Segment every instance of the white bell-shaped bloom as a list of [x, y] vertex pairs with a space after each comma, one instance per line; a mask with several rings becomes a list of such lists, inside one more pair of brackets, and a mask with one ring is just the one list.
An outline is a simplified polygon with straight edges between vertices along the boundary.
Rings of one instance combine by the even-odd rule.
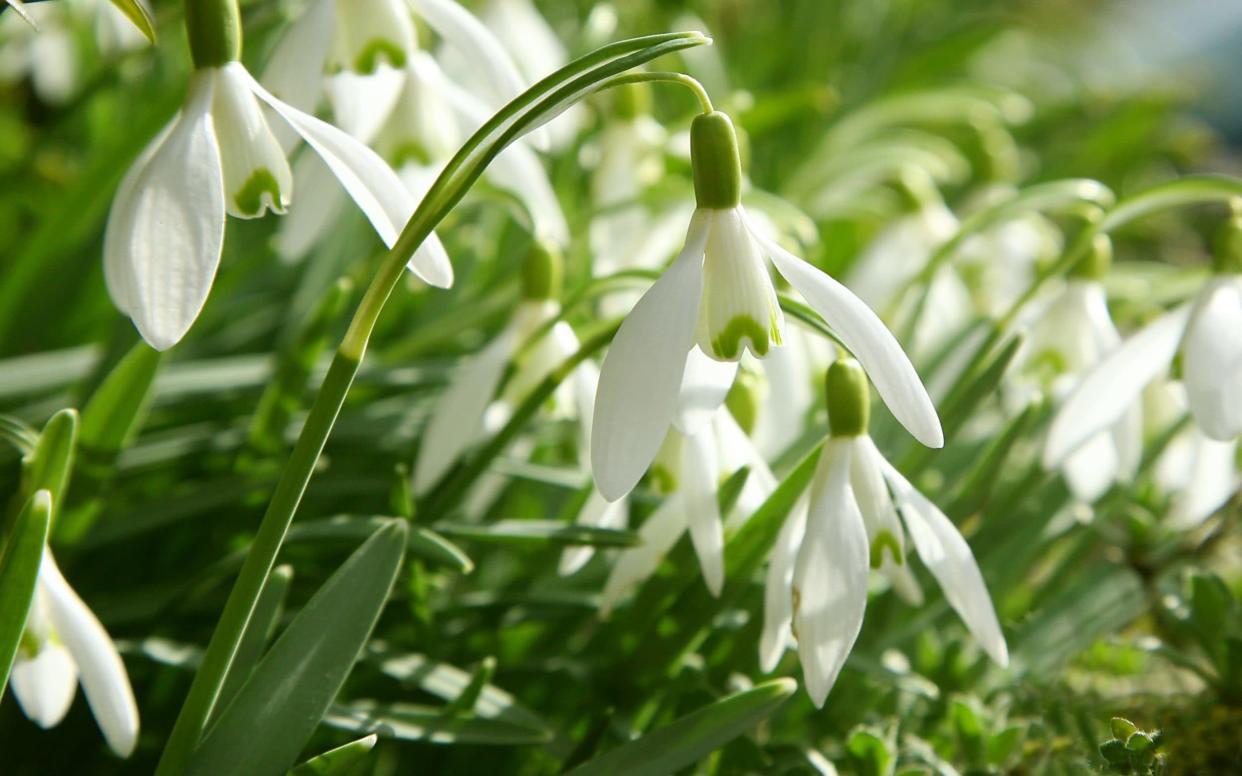
[[516, 66], [494, 35], [476, 18], [453, 0], [314, 0], [289, 27], [277, 43], [260, 80], [277, 96], [302, 111], [313, 112], [326, 91], [338, 125], [368, 143], [393, 109], [403, 86], [406, 66], [419, 48], [411, 10], [454, 48], [466, 52], [480, 78], [490, 106], [497, 108], [520, 94], [525, 87]]
[[1183, 381], [1191, 416], [1207, 438], [1224, 442], [1234, 440], [1242, 430], [1242, 339], [1237, 335], [1242, 328], [1242, 275], [1223, 274], [1212, 277], [1192, 302], [1165, 313], [1131, 336], [1085, 376], [1053, 420], [1044, 454], [1044, 465], [1053, 469], [1083, 447], [1101, 431], [1117, 423], [1137, 402], [1145, 386], [1168, 371], [1175, 357], [1180, 351]]
[[[259, 101], [266, 104], [318, 154], [374, 226], [383, 241], [391, 247], [413, 209], [413, 201], [391, 169], [375, 153], [339, 129], [281, 102], [259, 85], [240, 63], [198, 69], [191, 79], [185, 105], [173, 122], [143, 151], [120, 184], [110, 212], [104, 242], [105, 277], [115, 304], [132, 319], [145, 340], [160, 351], [177, 343], [193, 323], [207, 297], [220, 260], [226, 213], [245, 218], [262, 216], [268, 209], [282, 213], [292, 198], [292, 176], [284, 154], [269, 128]], [[452, 284], [452, 271], [442, 250], [430, 250], [428, 241], [411, 262], [411, 267], [424, 281], [442, 288]]]
[[[688, 531], [707, 587], [713, 595], [719, 595], [724, 583], [724, 563], [723, 552], [725, 531], [739, 528], [776, 488], [776, 479], [758, 451], [727, 409], [722, 407], [713, 412], [708, 422], [689, 435], [670, 429], [653, 468], [652, 479], [666, 498], [638, 530], [643, 544], [620, 552], [601, 595], [601, 615], [606, 616], [625, 593], [652, 575], [663, 559], [682, 535]], [[736, 500], [727, 516], [721, 516], [719, 501], [720, 484], [745, 466], [749, 471]]]
[[596, 403], [591, 455], [595, 481], [605, 498], [616, 499], [632, 490], [655, 455], [686, 394], [681, 383], [692, 347], [721, 363], [712, 378], [722, 384], [698, 393], [695, 402], [722, 401], [733, 375], [725, 366], [749, 350], [759, 358], [783, 341], [784, 318], [778, 305], [767, 261], [799, 292], [863, 364], [896, 417], [923, 443], [937, 448], [944, 443], [939, 420], [925, 388], [897, 341], [869, 307], [831, 277], [800, 259], [754, 228], [740, 202], [740, 169], [732, 127], [723, 113], [710, 113], [696, 119], [695, 185], [699, 206], [692, 217], [684, 249], [623, 322], [603, 363]]
[[861, 630], [867, 599], [869, 569], [884, 571], [907, 600], [920, 601], [922, 597], [907, 568], [907, 538], [963, 622], [988, 655], [1001, 666], [1008, 665], [1008, 651], [995, 611], [973, 554], [952, 522], [885, 460], [867, 434], [867, 384], [857, 363], [845, 358], [830, 367], [828, 383], [829, 417], [833, 435], [825, 444], [807, 496], [797, 504], [784, 525], [772, 550], [767, 578], [764, 625], [760, 645], [760, 663], [766, 672], [774, 669], [785, 649], [796, 646], [803, 669], [807, 691], [816, 706], [821, 708]]
[[[548, 326], [561, 312], [555, 300], [556, 282], [532, 281], [524, 284], [524, 296], [504, 329], [476, 355], [464, 361], [454, 372], [447, 387], [431, 411], [413, 474], [413, 489], [416, 495], [426, 494], [483, 434], [498, 431], [510, 418], [513, 410], [552, 372], [579, 349], [579, 341], [569, 324], [561, 319]], [[563, 416], [581, 420], [580, 442], [584, 450], [589, 443], [591, 408], [597, 375], [593, 364], [584, 360], [558, 388], [553, 398], [553, 412]], [[537, 243], [528, 258], [524, 282], [533, 277], [549, 277], [549, 261], [559, 266], [559, 255]], [[510, 363], [514, 369], [499, 396], [496, 392]]]
[[[1242, 485], [1242, 474], [1239, 470], [1238, 440], [1220, 441], [1209, 438], [1195, 424], [1188, 424], [1168, 441], [1153, 467], [1153, 479], [1162, 492], [1171, 498], [1165, 524], [1177, 530], [1189, 530], [1197, 527], [1229, 501]], [[1188, 400], [1183, 384], [1164, 379], [1157, 379], [1144, 391], [1142, 404], [1145, 424], [1152, 434], [1159, 434], [1181, 422], [1188, 412]]]
[[[1049, 393], [1055, 401], [1063, 401], [1083, 375], [1098, 364], [1119, 346], [1121, 339], [1108, 311], [1105, 292], [1099, 280], [1072, 276], [1030, 324], [1028, 336], [1015, 360], [1007, 390], [1018, 393]], [[1128, 481], [1136, 472], [1142, 453], [1142, 417], [1140, 408], [1136, 403], [1109, 426], [1100, 430], [1077, 451], [1063, 460], [1059, 468], [1075, 498], [1082, 503], [1093, 503], [1115, 483]]]
[[80, 682], [92, 712], [110, 748], [120, 757], [128, 757], [135, 747], [139, 728], [138, 711], [125, 668], [111, 639], [99, 621], [63, 577], [49, 550], [45, 549], [39, 572], [35, 595], [10, 678], [13, 693], [25, 715], [45, 729], [56, 726], [68, 712]]

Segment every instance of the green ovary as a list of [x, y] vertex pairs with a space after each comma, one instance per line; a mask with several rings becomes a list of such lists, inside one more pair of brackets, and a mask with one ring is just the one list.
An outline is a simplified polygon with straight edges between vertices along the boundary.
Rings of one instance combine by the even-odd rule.
[[886, 530], [881, 530], [870, 544], [870, 565], [872, 569], [878, 569], [882, 566], [884, 550], [888, 549], [896, 565], [902, 565], [904, 561], [901, 551], [901, 547], [896, 538], [892, 533]]
[[381, 38], [377, 38], [368, 42], [361, 50], [355, 58], [353, 67], [355, 71], [361, 74], [372, 74], [381, 62], [385, 61], [396, 70], [406, 65], [406, 56], [402, 48], [392, 41]]
[[271, 171], [266, 168], [260, 168], [255, 170], [234, 197], [235, 205], [241, 213], [250, 216], [258, 216], [262, 214], [265, 206], [264, 195], [268, 195], [268, 200], [273, 210], [283, 211], [283, 204], [279, 185]]
[[718, 359], [735, 360], [741, 356], [743, 339], [747, 341], [752, 352], [759, 357], [765, 356], [773, 344], [779, 346], [782, 342], [778, 323], [773, 316], [766, 331], [752, 316], [738, 315], [731, 319], [719, 334], [711, 342], [713, 353]]

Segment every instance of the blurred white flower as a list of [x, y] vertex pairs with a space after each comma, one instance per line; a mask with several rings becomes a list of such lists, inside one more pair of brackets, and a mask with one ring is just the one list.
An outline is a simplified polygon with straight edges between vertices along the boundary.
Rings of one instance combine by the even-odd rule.
[[125, 668], [112, 640], [96, 617], [68, 584], [58, 568], [49, 550], [45, 549], [39, 572], [35, 595], [10, 678], [13, 693], [25, 715], [44, 729], [56, 726], [68, 712], [80, 682], [91, 710], [110, 748], [120, 757], [128, 757], [135, 747], [139, 728], [138, 711]]
[[[269, 209], [282, 214], [292, 198], [292, 177], [284, 152], [269, 128], [259, 101], [264, 102], [322, 158], [388, 245], [392, 245], [413, 209], [413, 200], [381, 157], [342, 131], [279, 100], [260, 86], [240, 63], [198, 69], [192, 77], [183, 109], [140, 155], [121, 182], [109, 214], [104, 243], [105, 278], [115, 304], [132, 319], [146, 341], [161, 351], [179, 342], [194, 321], [206, 300], [221, 256], [226, 213], [243, 218], [259, 217]], [[428, 283], [445, 288], [452, 283], [452, 270], [438, 242], [430, 238], [411, 260], [411, 269]]]
[[593, 473], [602, 495], [613, 500], [630, 491], [648, 467], [686, 395], [681, 383], [692, 348], [718, 361], [700, 392], [689, 399], [711, 413], [723, 400], [736, 368], [732, 365], [748, 349], [759, 358], [783, 341], [784, 324], [765, 256], [836, 332], [843, 344], [861, 360], [896, 417], [922, 442], [935, 448], [944, 444], [939, 420], [929, 397], [901, 347], [871, 309], [831, 277], [795, 256], [754, 228], [740, 202], [740, 167], [731, 122], [719, 112], [698, 116], [693, 126], [695, 149], [693, 162], [698, 203], [681, 254], [635, 306], [616, 335], [603, 364], [597, 398], [591, 452]]
[[[507, 324], [491, 342], [455, 370], [446, 389], [432, 409], [413, 473], [413, 488], [415, 495], [426, 495], [481, 436], [498, 431], [509, 419], [513, 411], [549, 374], [579, 349], [579, 342], [570, 325], [563, 320], [547, 325], [559, 315], [560, 307], [555, 298], [560, 279], [546, 283], [559, 272], [559, 255], [549, 247], [536, 244], [528, 257], [524, 275], [524, 296]], [[585, 450], [589, 444], [591, 411], [597, 374], [593, 363], [584, 360], [556, 390], [553, 413], [580, 419], [580, 446]], [[513, 363], [513, 372], [499, 396], [495, 395], [508, 366]]]
[[796, 646], [803, 669], [806, 688], [817, 708], [823, 705], [861, 629], [867, 598], [869, 568], [884, 572], [904, 598], [919, 603], [922, 595], [906, 565], [906, 532], [917, 553], [973, 636], [997, 664], [1008, 665], [1007, 647], [981, 573], [967, 543], [950, 520], [886, 461], [866, 432], [868, 392], [866, 378], [855, 360], [839, 359], [829, 369], [827, 397], [832, 435], [823, 449], [807, 495], [798, 503], [782, 528], [771, 555], [766, 585], [764, 626], [760, 644], [760, 664], [766, 672], [774, 669], [785, 649]]
[[1045, 467], [1055, 468], [1101, 432], [1119, 421], [1136, 404], [1145, 386], [1168, 371], [1176, 355], [1181, 354], [1181, 375], [1191, 416], [1207, 438], [1225, 442], [1235, 439], [1242, 430], [1242, 336], [1242, 275], [1218, 274], [1205, 284], [1193, 301], [1162, 315], [1130, 337], [1085, 376], [1053, 420], [1044, 455]]

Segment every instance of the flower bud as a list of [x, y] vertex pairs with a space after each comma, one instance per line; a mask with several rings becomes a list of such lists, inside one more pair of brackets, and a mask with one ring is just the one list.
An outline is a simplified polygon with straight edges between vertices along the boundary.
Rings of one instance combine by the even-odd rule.
[[558, 300], [561, 294], [563, 275], [563, 259], [558, 248], [551, 244], [541, 240], [535, 240], [529, 249], [523, 264], [522, 279], [522, 298], [526, 300]]
[[1220, 231], [1217, 237], [1215, 247], [1214, 268], [1217, 273], [1224, 274], [1237, 274], [1242, 273], [1242, 200], [1235, 200], [1232, 204], [1232, 211], [1230, 217]]
[[727, 114], [717, 111], [696, 116], [691, 125], [691, 160], [696, 201], [699, 208], [724, 209], [736, 207], [740, 202], [742, 174], [737, 134]]
[[1075, 265], [1070, 272], [1071, 277], [1097, 281], [1104, 279], [1107, 275], [1111, 267], [1113, 252], [1111, 240], [1107, 234], [1099, 233], [1093, 236], [1091, 244], [1086, 253]]
[[827, 371], [826, 382], [826, 395], [830, 432], [832, 437], [853, 437], [866, 435], [869, 423], [869, 388], [867, 376], [857, 361], [849, 357], [842, 357], [833, 362]]

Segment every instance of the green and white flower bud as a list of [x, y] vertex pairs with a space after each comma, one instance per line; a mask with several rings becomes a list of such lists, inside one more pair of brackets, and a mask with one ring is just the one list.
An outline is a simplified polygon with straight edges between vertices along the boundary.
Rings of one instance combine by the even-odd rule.
[[563, 258], [557, 247], [545, 241], [535, 240], [530, 247], [524, 261], [522, 275], [522, 299], [532, 301], [559, 300], [563, 283]]
[[242, 30], [237, 0], [186, 0], [185, 7], [186, 24], [192, 59], [196, 68], [218, 67], [239, 59], [241, 50]]
[[699, 208], [723, 209], [739, 206], [742, 182], [741, 162], [737, 134], [727, 114], [717, 111], [696, 116], [691, 125], [691, 160], [696, 201]]
[[867, 435], [869, 423], [869, 384], [866, 374], [857, 361], [849, 357], [842, 357], [833, 362], [827, 370], [826, 381], [826, 397], [831, 437], [857, 437]]
[[1087, 252], [1072, 269], [1070, 273], [1071, 277], [1095, 281], [1101, 281], [1107, 276], [1112, 264], [1113, 250], [1111, 240], [1107, 234], [1100, 233], [1095, 235]]

